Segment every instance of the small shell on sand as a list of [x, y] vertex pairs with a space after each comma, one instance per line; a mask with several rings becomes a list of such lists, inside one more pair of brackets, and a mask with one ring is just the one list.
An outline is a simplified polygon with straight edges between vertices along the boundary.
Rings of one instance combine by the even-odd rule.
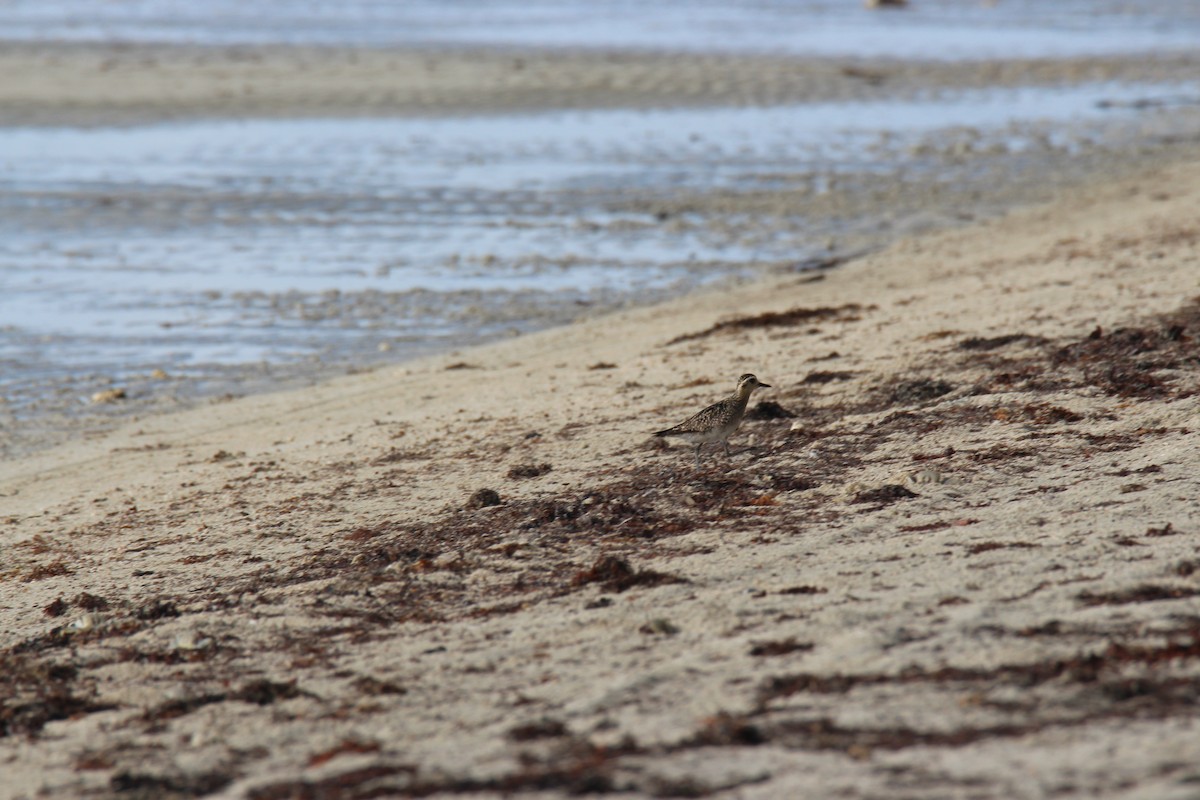
[[911, 471], [904, 474], [902, 482], [913, 485], [927, 485], [944, 484], [950, 480], [946, 474], [936, 468], [928, 467]]
[[90, 400], [92, 404], [108, 404], [117, 402], [126, 399], [127, 395], [125, 390], [121, 388], [116, 388], [96, 392], [91, 395]]
[[213, 643], [212, 639], [201, 634], [195, 631], [184, 631], [175, 635], [172, 639], [171, 644], [171, 648], [175, 650], [193, 651], [206, 649], [210, 647]]

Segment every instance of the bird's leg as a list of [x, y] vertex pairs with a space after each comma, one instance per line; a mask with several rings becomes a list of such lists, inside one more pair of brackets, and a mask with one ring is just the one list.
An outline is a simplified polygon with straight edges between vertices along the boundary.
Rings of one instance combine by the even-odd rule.
[[701, 464], [700, 455], [703, 444], [701, 443], [696, 445], [695, 457], [697, 469]]
[[723, 440], [724, 450], [727, 457], [730, 457], [731, 453], [729, 448], [728, 439]]

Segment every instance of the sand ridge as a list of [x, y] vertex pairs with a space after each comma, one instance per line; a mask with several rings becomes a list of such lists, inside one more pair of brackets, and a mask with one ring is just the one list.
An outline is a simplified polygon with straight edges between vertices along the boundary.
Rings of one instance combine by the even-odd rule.
[[1196, 59], [1188, 54], [962, 62], [795, 58], [780, 56], [634, 52], [480, 49], [331, 48], [296, 46], [207, 46], [6, 42], [0, 49], [0, 123], [7, 125], [118, 125], [203, 118], [344, 117], [535, 111], [548, 109], [674, 107], [721, 105], [757, 106], [826, 101], [862, 101], [921, 96], [944, 90], [991, 89], [1000, 86], [1066, 86], [1084, 83], [1192, 81], [1196, 73]]
[[[136, 422], [108, 436], [0, 465], [5, 698], [0, 752], [9, 796], [424, 796], [622, 792], [629, 796], [1187, 796], [1196, 776], [1197, 618], [1197, 367], [1200, 168], [1157, 172], [993, 222], [906, 242], [824, 274], [784, 276], [287, 393], [259, 396]], [[693, 468], [689, 448], [663, 449], [648, 433], [727, 392], [746, 370], [776, 386], [733, 441], [735, 453]], [[473, 496], [492, 488], [502, 503]]]

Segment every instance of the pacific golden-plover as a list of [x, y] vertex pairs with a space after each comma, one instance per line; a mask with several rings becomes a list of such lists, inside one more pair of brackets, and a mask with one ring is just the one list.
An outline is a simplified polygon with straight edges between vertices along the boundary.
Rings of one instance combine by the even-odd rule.
[[674, 427], [656, 432], [654, 436], [665, 437], [676, 436], [696, 445], [696, 463], [700, 464], [700, 453], [704, 443], [721, 442], [728, 457], [729, 453], [728, 439], [738, 428], [743, 418], [750, 396], [756, 388], [769, 388], [770, 385], [760, 382], [755, 375], [747, 373], [739, 377], [736, 390], [726, 398], [706, 408]]

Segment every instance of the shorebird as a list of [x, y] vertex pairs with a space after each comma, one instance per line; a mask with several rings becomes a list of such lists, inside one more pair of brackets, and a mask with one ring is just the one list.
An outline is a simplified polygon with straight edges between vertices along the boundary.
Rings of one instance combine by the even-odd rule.
[[673, 427], [654, 433], [660, 437], [676, 436], [696, 445], [696, 463], [700, 465], [700, 452], [705, 443], [719, 442], [723, 444], [726, 455], [730, 455], [728, 438], [739, 428], [751, 395], [756, 388], [769, 388], [770, 385], [760, 382], [755, 375], [747, 373], [739, 377], [736, 390], [726, 398], [706, 408]]

